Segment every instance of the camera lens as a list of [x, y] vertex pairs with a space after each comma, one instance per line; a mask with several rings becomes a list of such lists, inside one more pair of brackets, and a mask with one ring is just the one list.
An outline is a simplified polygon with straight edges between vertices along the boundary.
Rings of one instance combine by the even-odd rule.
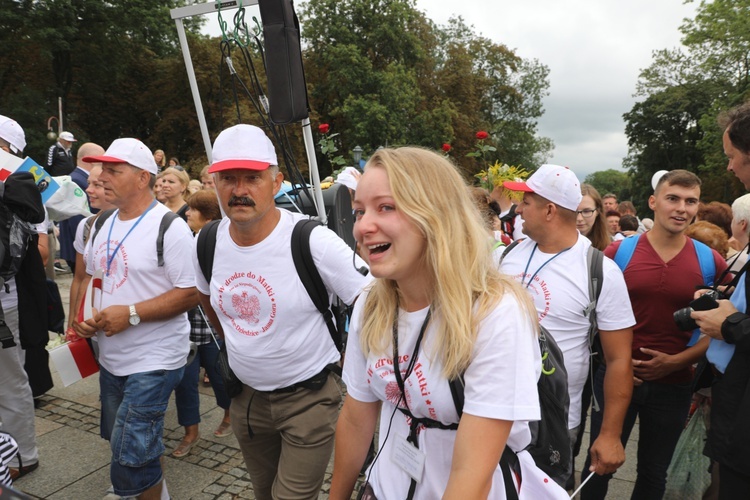
[[692, 307], [686, 307], [678, 310], [673, 314], [674, 320], [678, 328], [682, 331], [692, 331], [698, 327], [694, 319], [691, 318]]

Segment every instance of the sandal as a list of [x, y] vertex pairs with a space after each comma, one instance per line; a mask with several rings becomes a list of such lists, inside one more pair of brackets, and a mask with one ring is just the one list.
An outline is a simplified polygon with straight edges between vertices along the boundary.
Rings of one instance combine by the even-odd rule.
[[207, 372], [204, 372], [203, 382], [204, 386], [208, 386], [210, 385], [210, 381]]
[[14, 481], [36, 470], [39, 466], [39, 462], [35, 462], [35, 463], [24, 466], [19, 468], [13, 467], [9, 467], [9, 473], [12, 481]]
[[214, 436], [220, 438], [227, 437], [233, 433], [230, 422], [221, 421], [221, 423], [214, 432]]
[[193, 446], [200, 440], [200, 436], [197, 436], [194, 440], [189, 442], [183, 439], [177, 448], [172, 452], [172, 456], [176, 458], [180, 458], [188, 455]]

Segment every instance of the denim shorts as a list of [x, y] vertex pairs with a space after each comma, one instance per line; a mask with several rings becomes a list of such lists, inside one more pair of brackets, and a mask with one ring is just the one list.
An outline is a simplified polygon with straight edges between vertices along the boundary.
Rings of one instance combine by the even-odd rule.
[[115, 493], [120, 496], [135, 496], [158, 484], [162, 478], [160, 459], [165, 450], [162, 439], [165, 414], [170, 395], [181, 379], [185, 368], [174, 370], [159, 370], [123, 376], [115, 376], [102, 367], [100, 371], [101, 410], [101, 436], [110, 441], [112, 456], [110, 474]]

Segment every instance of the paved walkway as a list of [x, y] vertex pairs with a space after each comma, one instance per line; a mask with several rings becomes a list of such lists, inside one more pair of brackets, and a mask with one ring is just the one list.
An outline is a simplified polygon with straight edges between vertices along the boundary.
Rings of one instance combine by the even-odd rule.
[[[103, 498], [110, 484], [109, 475], [110, 449], [108, 443], [99, 437], [98, 374], [64, 388], [53, 367], [55, 387], [42, 398], [35, 418], [41, 465], [38, 470], [16, 482], [14, 487], [37, 498], [67, 500], [98, 500]], [[224, 412], [217, 407], [210, 388], [200, 385], [200, 405], [202, 413], [201, 439], [186, 457], [177, 460], [168, 454], [180, 443], [183, 431], [177, 422], [174, 400], [170, 403], [165, 422], [165, 476], [171, 497], [176, 500], [191, 499], [207, 500], [254, 499], [254, 494], [234, 435], [223, 438], [213, 437], [213, 431], [221, 421]], [[628, 447], [628, 460], [611, 483], [608, 499], [629, 499], [635, 475], [635, 442]], [[67, 303], [71, 277], [69, 273], [58, 276], [61, 293]], [[325, 499], [330, 485], [330, 464], [324, 486], [319, 498]], [[579, 472], [582, 465], [581, 455], [576, 465]]]

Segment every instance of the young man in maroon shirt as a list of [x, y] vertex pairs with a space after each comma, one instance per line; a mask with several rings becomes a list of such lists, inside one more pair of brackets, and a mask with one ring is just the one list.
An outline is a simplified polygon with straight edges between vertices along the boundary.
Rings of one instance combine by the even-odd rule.
[[[708, 338], [704, 338], [691, 347], [687, 346], [692, 334], [679, 329], [673, 318], [673, 312], [688, 306], [698, 286], [705, 284], [693, 241], [683, 234], [698, 211], [701, 180], [694, 174], [684, 170], [674, 170], [662, 176], [648, 204], [654, 212], [654, 228], [641, 236], [624, 273], [636, 322], [633, 332], [632, 356], [635, 388], [623, 427], [622, 440], [624, 446], [638, 416], [640, 424], [639, 431], [637, 477], [631, 499], [660, 499], [664, 495], [667, 469], [687, 416], [691, 399], [692, 365], [704, 355], [708, 345]], [[610, 476], [595, 476], [583, 490], [583, 500], [605, 498]], [[726, 268], [726, 262], [716, 251], [712, 251], [716, 269], [715, 276], [720, 276]], [[591, 440], [598, 435], [600, 420], [594, 411], [591, 424]], [[605, 366], [595, 376], [594, 390], [600, 394]], [[605, 255], [614, 259], [621, 242], [616, 242], [605, 249]], [[588, 462], [584, 468], [584, 479], [588, 474]]]

